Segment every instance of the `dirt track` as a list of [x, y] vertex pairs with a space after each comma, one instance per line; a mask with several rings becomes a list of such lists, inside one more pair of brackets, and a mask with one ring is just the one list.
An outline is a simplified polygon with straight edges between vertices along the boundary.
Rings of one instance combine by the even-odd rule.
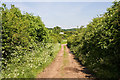
[[37, 78], [88, 78], [92, 75], [88, 74], [88, 72], [85, 67], [80, 64], [74, 59], [74, 55], [70, 53], [69, 49], [67, 48], [66, 44], [62, 44], [61, 47], [61, 49], [58, 54], [56, 58], [52, 63], [52, 64], [49, 65], [44, 71], [37, 75]]

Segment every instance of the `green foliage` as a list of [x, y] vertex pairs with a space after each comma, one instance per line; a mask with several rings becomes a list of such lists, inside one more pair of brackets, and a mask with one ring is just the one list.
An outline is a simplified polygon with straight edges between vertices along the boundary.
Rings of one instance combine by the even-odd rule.
[[76, 28], [71, 28], [73, 29], [61, 29], [64, 31], [76, 31]]
[[86, 28], [82, 28], [77, 32], [80, 32], [76, 35], [73, 35], [68, 38], [68, 46], [74, 54], [75, 52], [76, 57], [85, 65], [92, 71], [95, 73], [98, 78], [105, 79], [115, 79], [115, 80], [119, 79], [120, 69], [120, 53], [119, 55], [120, 49], [119, 50], [120, 46], [120, 2], [114, 2], [114, 6], [113, 4], [112, 7], [107, 9], [107, 12], [103, 15], [99, 17], [95, 18], [94, 18], [92, 22], [88, 24]]
[[57, 26], [53, 28], [53, 32], [57, 34], [58, 34], [63, 30], [58, 26]]
[[[26, 51], [18, 50], [20, 51], [16, 51], [12, 54], [15, 55], [16, 53], [16, 58], [15, 56], [14, 58], [12, 57], [10, 61], [12, 62], [10, 63], [7, 61], [6, 60], [7, 65], [3, 71], [2, 69], [2, 75], [3, 73], [2, 77], [7, 78], [35, 78], [39, 71], [40, 73], [46, 66], [52, 62], [55, 57], [57, 52], [59, 49], [59, 44], [55, 44], [55, 45], [48, 43], [50, 44], [46, 44], [46, 46], [42, 47], [44, 46], [40, 46], [45, 44], [41, 43], [39, 44], [33, 44], [37, 46], [35, 50], [30, 51]], [[19, 54], [22, 53], [25, 55], [20, 55], [18, 56], [17, 54]], [[19, 49], [21, 48], [19, 47], [18, 47]]]
[[65, 40], [62, 40], [61, 44], [67, 44], [67, 40], [63, 39]]
[[21, 46], [26, 49], [30, 49], [30, 44], [34, 43], [32, 42], [34, 41], [43, 42], [41, 41], [45, 42], [49, 39], [48, 37], [47, 30], [44, 25], [40, 18], [41, 17], [38, 17], [31, 15], [27, 13], [23, 15], [22, 15], [20, 10], [17, 8], [13, 6], [15, 5], [11, 5], [11, 9], [3, 8], [2, 13], [2, 43], [3, 41], [2, 46], [3, 46], [2, 48], [4, 52], [3, 55], [4, 58], [11, 54], [16, 48], [16, 46], [22, 45]]
[[59, 49], [59, 45], [58, 44], [50, 43], [51, 41], [51, 37], [50, 37], [48, 29], [45, 26], [41, 20], [39, 16], [34, 16], [28, 13], [22, 14], [20, 10], [13, 5], [12, 4], [10, 9], [9, 10], [6, 6], [6, 4], [3, 4], [2, 10], [0, 13], [2, 13], [2, 76], [0, 76], [0, 78], [31, 78], [35, 77], [38, 70], [41, 69], [42, 69], [53, 60], [56, 54], [57, 49], [55, 49], [55, 47]]
[[51, 42], [56, 43], [61, 43], [62, 39], [62, 35], [58, 33], [60, 33], [62, 31], [60, 27], [57, 26], [53, 28], [47, 28], [49, 29], [49, 33], [51, 37], [50, 41], [51, 39]]
[[[77, 28], [69, 29], [62, 29], [58, 26], [57, 26], [53, 28], [48, 28], [50, 36], [51, 36], [51, 40], [53, 40], [50, 42], [58, 43], [56, 42], [62, 43], [64, 39], [65, 40], [68, 39], [66, 38], [72, 35], [73, 34], [77, 35], [79, 33], [75, 30], [79, 30]], [[63, 32], [65, 34], [60, 34], [60, 32]]]

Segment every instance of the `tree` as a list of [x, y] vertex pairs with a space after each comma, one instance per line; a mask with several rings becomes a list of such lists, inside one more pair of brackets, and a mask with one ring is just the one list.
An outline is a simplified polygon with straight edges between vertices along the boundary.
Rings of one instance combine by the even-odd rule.
[[55, 26], [57, 27], [54, 27], [53, 32], [59, 34], [62, 30], [59, 26]]

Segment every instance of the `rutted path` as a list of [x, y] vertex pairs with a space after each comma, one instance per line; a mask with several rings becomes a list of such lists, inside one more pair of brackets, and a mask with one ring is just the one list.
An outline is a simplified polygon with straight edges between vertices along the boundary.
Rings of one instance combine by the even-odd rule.
[[61, 49], [58, 54], [56, 58], [52, 63], [52, 64], [49, 65], [44, 71], [37, 75], [37, 78], [87, 78], [91, 75], [86, 72], [88, 72], [85, 68], [85, 67], [80, 64], [74, 59], [74, 55], [70, 53], [69, 49], [67, 48], [66, 44], [62, 44], [61, 47]]

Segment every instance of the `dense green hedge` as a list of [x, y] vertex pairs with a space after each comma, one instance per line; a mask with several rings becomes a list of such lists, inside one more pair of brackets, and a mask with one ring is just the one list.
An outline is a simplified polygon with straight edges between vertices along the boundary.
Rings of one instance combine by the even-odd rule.
[[[56, 50], [57, 52], [59, 49], [59, 44], [56, 43], [56, 44], [52, 42], [48, 29], [45, 26], [41, 20], [39, 16], [34, 16], [31, 14], [26, 13], [22, 14], [20, 10], [13, 5], [12, 4], [10, 9], [7, 8], [5, 4], [3, 4], [2, 11], [2, 49], [2, 76], [0, 76], [1, 79], [1, 77], [8, 78], [31, 78], [36, 77], [37, 71], [39, 71], [39, 69], [42, 69], [51, 62], [54, 58], [56, 54]], [[56, 47], [57, 49], [54, 48]]]
[[70, 47], [71, 51], [75, 54], [78, 59], [92, 71], [95, 73], [98, 78], [102, 78], [104, 79], [106, 78], [118, 80], [116, 79], [120, 78], [120, 2], [114, 2], [112, 6], [109, 8], [108, 8], [106, 13], [98, 17], [93, 19], [92, 22], [89, 23], [86, 28], [83, 28], [79, 29], [79, 34], [77, 35], [73, 35], [68, 38], [68, 47]]
[[21, 11], [17, 8], [13, 6], [15, 5], [11, 5], [11, 9], [7, 9], [4, 3], [4, 7], [2, 11], [2, 39], [3, 45], [2, 43], [3, 48], [3, 50], [2, 48], [4, 54], [3, 54], [5, 58], [6, 55], [10, 55], [11, 52], [16, 49], [16, 46], [20, 46], [20, 44], [22, 48], [23, 46], [23, 49], [29, 49], [33, 47], [31, 46], [30, 45], [34, 42], [47, 42], [49, 40], [48, 33], [48, 32], [44, 25], [39, 16], [36, 17], [36, 16], [31, 15], [27, 13], [25, 14], [21, 14]]

